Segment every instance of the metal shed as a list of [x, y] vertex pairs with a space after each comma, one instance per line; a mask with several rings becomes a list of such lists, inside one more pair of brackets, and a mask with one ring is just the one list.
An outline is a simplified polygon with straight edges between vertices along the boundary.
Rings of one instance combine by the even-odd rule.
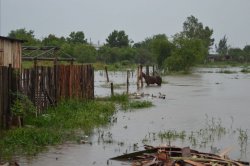
[[13, 68], [21, 68], [22, 50], [22, 43], [25, 41], [23, 40], [16, 39], [0, 36], [0, 66], [8, 66], [11, 64]]

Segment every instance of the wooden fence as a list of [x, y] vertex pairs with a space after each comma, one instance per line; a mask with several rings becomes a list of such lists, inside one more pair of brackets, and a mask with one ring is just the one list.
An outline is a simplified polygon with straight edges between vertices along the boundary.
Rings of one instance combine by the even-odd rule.
[[35, 105], [38, 111], [37, 114], [42, 114], [44, 110], [50, 106], [56, 105], [58, 101], [66, 99], [94, 99], [94, 70], [92, 65], [56, 65], [51, 67], [38, 66], [34, 68], [30, 69], [23, 69], [20, 73], [16, 72], [13, 72], [13, 69], [6, 67], [0, 67], [0, 116], [1, 118], [0, 123], [4, 128], [8, 127], [7, 122], [9, 121], [8, 119], [11, 115], [10, 106], [13, 101], [10, 91], [11, 92], [19, 91], [27, 96]]
[[10, 108], [12, 103], [14, 99], [12, 93], [12, 92], [17, 91], [18, 85], [17, 74], [11, 66], [12, 65], [8, 66], [10, 67], [0, 66], [0, 128], [8, 128], [10, 125], [11, 117], [11, 113]]

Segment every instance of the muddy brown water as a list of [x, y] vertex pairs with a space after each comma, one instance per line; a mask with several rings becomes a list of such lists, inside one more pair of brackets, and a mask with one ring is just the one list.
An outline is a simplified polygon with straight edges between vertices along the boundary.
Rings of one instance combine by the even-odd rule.
[[[179, 146], [189, 146], [197, 150], [208, 152], [217, 152], [228, 147], [232, 147], [233, 149], [229, 156], [234, 159], [239, 159], [249, 161], [250, 157], [249, 137], [250, 121], [250, 74], [244, 74], [239, 72], [240, 68], [230, 68], [230, 70], [237, 71], [237, 73], [229, 74], [218, 73], [221, 69], [212, 69], [200, 68], [190, 75], [168, 76], [163, 77], [164, 82], [161, 87], [155, 86], [145, 87], [137, 91], [135, 74], [130, 76], [130, 92], [149, 94], [140, 100], [149, 100], [156, 106], [138, 110], [125, 111], [118, 110], [114, 117], [117, 121], [105, 128], [96, 129], [87, 139], [92, 144], [86, 144], [68, 143], [54, 147], [49, 148], [49, 150], [29, 159], [25, 158], [19, 158], [20, 165], [32, 165], [36, 166], [45, 165], [57, 166], [80, 165], [88, 166], [97, 165], [128, 165], [127, 163], [114, 161], [108, 159], [120, 155], [137, 150], [143, 150], [143, 143], [156, 146], [162, 144], [169, 144]], [[95, 96], [102, 96], [110, 95], [110, 89], [106, 87], [107, 85], [104, 73], [100, 71], [95, 73]], [[116, 94], [126, 91], [126, 72], [109, 72], [110, 80], [121, 87], [115, 89]], [[173, 131], [178, 132], [185, 131], [187, 136], [185, 140], [178, 139], [174, 140], [162, 140], [158, 137], [158, 133], [165, 131]], [[218, 124], [224, 128], [224, 133], [217, 134], [209, 133], [197, 136], [197, 132], [202, 131], [207, 129], [207, 123], [211, 124]], [[191, 133], [196, 134], [196, 143], [190, 141], [190, 137]], [[165, 99], [158, 98], [159, 93], [167, 95]], [[249, 135], [244, 141], [239, 138]], [[239, 131], [244, 131], [242, 136]]]

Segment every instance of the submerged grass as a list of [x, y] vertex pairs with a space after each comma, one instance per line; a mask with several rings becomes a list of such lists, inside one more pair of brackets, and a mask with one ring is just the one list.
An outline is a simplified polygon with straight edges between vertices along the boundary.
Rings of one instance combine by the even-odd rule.
[[152, 102], [148, 101], [141, 101], [137, 100], [135, 101], [131, 101], [128, 103], [127, 104], [123, 104], [122, 107], [124, 110], [133, 109], [139, 109], [151, 107], [153, 106]]
[[138, 100], [131, 100], [129, 99], [129, 95], [125, 94], [116, 94], [110, 97], [99, 98], [98, 100], [105, 101], [109, 101], [117, 103], [122, 106], [121, 107], [121, 108], [126, 111], [126, 110], [131, 109], [137, 109], [146, 108], [154, 106], [151, 101], [147, 101], [143, 100], [144, 101]]
[[124, 94], [120, 95], [115, 95], [111, 97], [98, 99], [93, 101], [82, 101], [72, 100], [60, 102], [57, 107], [46, 110], [46, 114], [36, 117], [30, 116], [25, 119], [25, 126], [21, 128], [16, 128], [5, 131], [0, 135], [0, 162], [3, 161], [10, 160], [11, 156], [20, 155], [34, 155], [45, 149], [49, 146], [53, 145], [57, 145], [62, 143], [66, 141], [76, 141], [80, 134], [90, 134], [94, 128], [107, 125], [108, 123], [112, 122], [112, 117], [116, 110], [115, 103], [126, 106], [126, 108], [130, 108], [134, 109], [139, 108], [143, 108], [152, 106], [152, 103], [147, 101], [130, 101], [128, 95]]
[[47, 146], [59, 144], [69, 140], [74, 140], [79, 132], [79, 130], [84, 132], [86, 134], [90, 133], [94, 127], [96, 127], [108, 124], [111, 118], [115, 111], [115, 107], [114, 103], [110, 102], [96, 101], [72, 101], [68, 101], [62, 102], [55, 108], [48, 109], [46, 114], [38, 117], [30, 117], [25, 120], [25, 127], [21, 128], [12, 129], [4, 132], [1, 137], [0, 142], [0, 161], [10, 157], [11, 156], [21, 154], [33, 155], [46, 148]]

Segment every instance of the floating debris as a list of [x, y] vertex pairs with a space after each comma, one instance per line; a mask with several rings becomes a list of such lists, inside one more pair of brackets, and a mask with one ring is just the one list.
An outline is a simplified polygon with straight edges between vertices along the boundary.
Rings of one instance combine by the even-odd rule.
[[132, 164], [130, 165], [133, 166], [242, 166], [249, 165], [249, 162], [238, 161], [229, 159], [230, 158], [226, 155], [232, 150], [229, 148], [223, 151], [219, 154], [206, 153], [197, 151], [189, 148], [190, 147], [179, 148], [181, 147], [171, 146], [166, 146], [152, 147], [154, 146], [145, 145], [145, 150], [119, 156], [110, 159], [112, 160], [116, 160], [125, 162], [126, 161]]

